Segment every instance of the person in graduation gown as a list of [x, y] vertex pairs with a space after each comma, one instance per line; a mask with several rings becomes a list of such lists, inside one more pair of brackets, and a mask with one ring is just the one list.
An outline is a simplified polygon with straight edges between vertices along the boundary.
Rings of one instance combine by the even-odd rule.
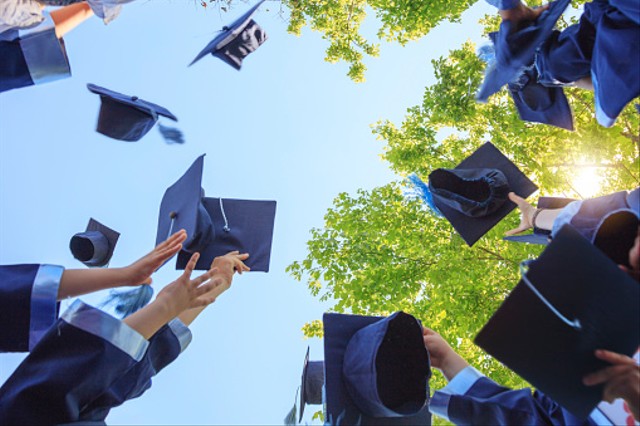
[[[18, 18], [4, 16], [0, 16], [0, 92], [53, 81], [72, 76], [63, 36], [82, 22], [94, 14], [88, 4], [83, 2], [69, 5], [50, 12], [42, 11], [43, 20], [34, 19], [37, 24], [23, 27]], [[9, 14], [10, 10], [4, 9], [0, 11]]]
[[[529, 66], [535, 67], [538, 75], [537, 79], [539, 84], [548, 87], [574, 86], [594, 91], [596, 116], [597, 122], [606, 127], [612, 126], [623, 108], [631, 101], [640, 95], [640, 81], [637, 77], [640, 70], [640, 4], [635, 0], [595, 0], [585, 4], [584, 11], [578, 23], [570, 26], [562, 31], [554, 30], [551, 35], [537, 47], [537, 52]], [[511, 21], [515, 29], [538, 18], [550, 5], [533, 9], [518, 0], [486, 0], [498, 8], [503, 21]]]
[[119, 268], [65, 269], [61, 266], [44, 264], [0, 265], [0, 352], [23, 352], [31, 350], [56, 320], [58, 313], [60, 300], [114, 287], [151, 284], [151, 274], [180, 250], [187, 237], [185, 230], [181, 230], [168, 238], [149, 253], [127, 267]]
[[123, 320], [119, 320], [77, 300], [48, 331], [0, 389], [0, 424], [46, 424], [85, 423], [102, 424], [110, 408], [143, 393], [150, 385], [150, 379], [176, 357], [187, 346], [190, 336], [186, 326], [223, 291], [229, 288], [234, 270], [241, 272], [247, 269], [242, 262], [247, 256], [236, 253], [229, 254], [227, 258], [199, 277], [190, 279], [200, 254], [195, 253], [180, 277], [162, 290], [153, 302]]
[[[562, 208], [554, 209], [535, 208], [525, 200], [513, 193], [509, 193], [509, 198], [517, 205], [521, 213], [521, 221], [518, 227], [508, 231], [506, 235], [515, 235], [532, 228], [550, 231], [551, 238], [566, 224], [570, 224], [592, 243], [598, 246], [598, 237], [601, 231], [607, 226], [609, 218], [622, 214], [632, 218], [635, 216], [635, 223], [640, 217], [640, 187], [629, 192], [622, 191], [607, 195], [590, 199], [573, 201]], [[608, 243], [606, 248], [599, 246], [606, 254], [619, 264], [623, 264], [625, 269], [629, 269], [627, 260], [628, 247], [621, 251], [616, 249], [615, 244]], [[629, 241], [629, 248], [633, 242], [635, 227], [631, 235], [623, 235], [624, 239]], [[622, 244], [623, 239], [617, 241]]]
[[[425, 327], [423, 333], [424, 342], [430, 354], [432, 366], [440, 370], [448, 381], [447, 386], [435, 392], [430, 402], [429, 411], [455, 424], [527, 425], [611, 425], [611, 421], [597, 408], [584, 420], [580, 420], [541, 392], [528, 389], [513, 390], [502, 386], [483, 375], [455, 352], [439, 334]], [[584, 380], [585, 385], [593, 385], [606, 382], [603, 399], [609, 401], [619, 398], [624, 398], [636, 420], [640, 419], [639, 409], [640, 401], [640, 369], [632, 358], [606, 351], [596, 351], [596, 357], [612, 363], [611, 367], [589, 375]]]

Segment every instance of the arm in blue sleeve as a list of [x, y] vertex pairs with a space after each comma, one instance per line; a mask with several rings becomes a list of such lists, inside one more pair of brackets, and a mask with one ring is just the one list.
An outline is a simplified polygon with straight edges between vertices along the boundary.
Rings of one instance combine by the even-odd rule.
[[97, 309], [76, 301], [48, 331], [0, 389], [0, 424], [27, 424], [31, 425], [68, 423], [79, 421], [81, 410], [102, 394], [120, 377], [141, 360], [149, 344], [141, 335], [121, 321]]
[[59, 307], [57, 300], [58, 289], [64, 268], [52, 265], [25, 264], [21, 265], [0, 265], [0, 352], [25, 352], [31, 350], [56, 320]]

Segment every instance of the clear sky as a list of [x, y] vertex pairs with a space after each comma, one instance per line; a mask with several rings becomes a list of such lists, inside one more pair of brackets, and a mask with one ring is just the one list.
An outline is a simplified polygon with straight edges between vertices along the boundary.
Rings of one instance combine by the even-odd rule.
[[[159, 204], [165, 191], [199, 155], [206, 153], [203, 187], [210, 197], [278, 200], [270, 273], [246, 273], [192, 325], [193, 343], [181, 356], [154, 379], [154, 385], [145, 395], [111, 411], [108, 424], [280, 424], [293, 403], [307, 345], [311, 345], [311, 360], [323, 359], [322, 340], [304, 340], [301, 329], [304, 323], [319, 318], [331, 306], [311, 297], [304, 284], [296, 282], [284, 272], [286, 266], [305, 257], [310, 228], [322, 226], [324, 213], [339, 192], [374, 188], [396, 178], [379, 158], [384, 142], [376, 141], [369, 126], [381, 118], [400, 123], [406, 109], [421, 102], [424, 87], [434, 81], [431, 60], [445, 54], [469, 38], [479, 41], [480, 28], [475, 24], [480, 14], [492, 11], [482, 1], [464, 15], [463, 24], [441, 26], [424, 39], [404, 47], [382, 44], [380, 58], [367, 60], [367, 83], [355, 84], [346, 77], [347, 65], [323, 62], [326, 42], [306, 27], [301, 38], [286, 34], [286, 21], [278, 13], [279, 3], [266, 2], [254, 18], [266, 31], [270, 39], [246, 59], [240, 73], [210, 55], [190, 68], [186, 66], [223, 25], [242, 13], [250, 5], [241, 3], [225, 16], [192, 0], [142, 0], [126, 5], [120, 17], [107, 26], [94, 17], [65, 37], [73, 78], [0, 94], [0, 263], [50, 263], [72, 268], [84, 267], [71, 256], [68, 246], [72, 234], [83, 231], [91, 216], [122, 233], [110, 266], [127, 266], [154, 246]], [[185, 134], [186, 145], [166, 145], [156, 128], [136, 144], [113, 140], [94, 132], [100, 99], [85, 88], [89, 82], [164, 105], [180, 119], [177, 125]], [[5, 380], [24, 356], [3, 353], [0, 357], [0, 383]], [[154, 276], [155, 292], [178, 276], [171, 261]], [[96, 305], [106, 294], [97, 294], [82, 299]], [[316, 407], [306, 407], [305, 416], [308, 422]], [[374, 33], [376, 23], [369, 21], [366, 26]]]

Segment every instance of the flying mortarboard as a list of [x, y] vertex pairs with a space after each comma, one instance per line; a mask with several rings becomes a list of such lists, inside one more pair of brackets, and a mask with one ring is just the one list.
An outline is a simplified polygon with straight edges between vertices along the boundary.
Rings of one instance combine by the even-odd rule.
[[530, 67], [519, 77], [517, 83], [508, 83], [509, 92], [513, 100], [520, 117], [523, 121], [534, 122], [551, 125], [573, 131], [574, 129], [572, 112], [562, 87], [547, 87], [537, 82], [537, 72], [535, 67]]
[[640, 304], [640, 288], [636, 282], [569, 225], [565, 225], [537, 260], [533, 261], [519, 283], [476, 337], [475, 343], [526, 380], [578, 417], [586, 418], [602, 398], [603, 386], [584, 386], [581, 380], [586, 375], [610, 365], [594, 356], [595, 349], [603, 349], [631, 356], [637, 349], [640, 342]]
[[204, 155], [200, 155], [182, 177], [165, 191], [160, 207], [156, 245], [163, 241], [174, 232], [185, 228], [188, 236], [177, 258], [176, 269], [184, 269], [194, 251], [201, 254], [195, 269], [208, 270], [214, 258], [235, 250], [249, 253], [250, 257], [244, 263], [254, 271], [268, 272], [270, 259], [276, 208], [276, 201], [248, 200], [213, 198], [204, 198], [204, 191], [201, 186], [204, 161]]
[[428, 409], [429, 390], [428, 383], [431, 374], [429, 356], [423, 342], [421, 325], [415, 318], [402, 312], [398, 312], [386, 318], [325, 313], [323, 317], [324, 327], [326, 418], [329, 424], [350, 425], [358, 424], [369, 425], [431, 425], [431, 415]]
[[203, 49], [189, 65], [189, 67], [209, 53], [219, 58], [237, 70], [241, 69], [243, 59], [255, 50], [267, 40], [267, 35], [257, 23], [251, 19], [253, 15], [258, 8], [265, 0], [261, 0], [247, 12], [229, 26], [225, 26], [221, 32]]
[[309, 347], [308, 349], [305, 358], [301, 380], [300, 403], [300, 410], [298, 423], [302, 421], [304, 410], [306, 404], [315, 405], [319, 405], [323, 403], [323, 387], [325, 382], [324, 369], [324, 361], [309, 361]]
[[[521, 242], [533, 244], [546, 245], [550, 243], [550, 231], [534, 228], [533, 233], [529, 234], [507, 236], [503, 237], [503, 240], [517, 242]], [[559, 197], [540, 197], [538, 201], [537, 207], [545, 209], [561, 209], [571, 202], [576, 201], [575, 199]]]
[[155, 125], [160, 115], [177, 122], [177, 117], [163, 107], [141, 99], [136, 96], [129, 96], [92, 84], [87, 84], [87, 88], [92, 92], [100, 95], [101, 104], [96, 131], [111, 138], [126, 141], [138, 141]]
[[85, 231], [74, 235], [70, 241], [70, 249], [74, 257], [88, 267], [102, 267], [108, 265], [113, 253], [120, 234], [97, 221], [91, 218]]
[[494, 39], [496, 58], [495, 63], [486, 69], [484, 81], [477, 95], [477, 99], [482, 102], [486, 102], [490, 96], [497, 92], [506, 84], [515, 80], [523, 70], [534, 62], [536, 50], [551, 34], [556, 22], [569, 4], [571, 0], [559, 0], [549, 4], [549, 9], [545, 11], [534, 21], [524, 28], [514, 29], [511, 20], [503, 20], [497, 35]]
[[538, 189], [518, 168], [491, 143], [487, 142], [459, 164], [455, 169], [437, 169], [429, 175], [428, 187], [435, 205], [470, 247], [517, 206], [508, 199], [508, 193], [513, 192], [525, 199]]

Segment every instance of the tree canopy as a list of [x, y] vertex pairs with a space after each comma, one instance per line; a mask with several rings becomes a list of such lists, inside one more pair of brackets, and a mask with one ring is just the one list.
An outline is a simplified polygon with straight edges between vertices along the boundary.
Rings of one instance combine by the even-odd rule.
[[[339, 194], [325, 216], [324, 227], [312, 230], [306, 258], [291, 264], [287, 269], [295, 279], [305, 281], [311, 293], [323, 300], [334, 301], [334, 311], [361, 314], [387, 314], [401, 309], [423, 320], [424, 324], [441, 333], [464, 358], [502, 384], [516, 387], [524, 385], [521, 380], [472, 344], [473, 338], [519, 280], [518, 267], [520, 261], [539, 255], [540, 247], [501, 241], [505, 231], [516, 226], [519, 220], [517, 212], [510, 215], [470, 249], [445, 219], [436, 217], [418, 201], [405, 197], [401, 182], [392, 182], [387, 185], [369, 190], [361, 189], [355, 195]], [[602, 128], [594, 119], [592, 93], [576, 89], [566, 90], [574, 111], [576, 131], [572, 132], [545, 125], [526, 123], [520, 120], [506, 91], [502, 91], [485, 104], [476, 103], [474, 93], [482, 78], [483, 65], [474, 53], [474, 46], [469, 43], [434, 62], [437, 83], [425, 89], [422, 104], [409, 108], [400, 126], [386, 120], [376, 123], [372, 131], [385, 143], [383, 157], [401, 177], [414, 172], [424, 179], [436, 168], [452, 168], [487, 140], [491, 141], [541, 188], [532, 199], [540, 195], [561, 195], [580, 198], [572, 182], [581, 171], [588, 167], [602, 178], [601, 194], [637, 187], [639, 180], [639, 119], [632, 106], [627, 108], [612, 128]], [[321, 323], [317, 321], [304, 326], [306, 336], [321, 336]], [[434, 389], [445, 384], [435, 382]]]

